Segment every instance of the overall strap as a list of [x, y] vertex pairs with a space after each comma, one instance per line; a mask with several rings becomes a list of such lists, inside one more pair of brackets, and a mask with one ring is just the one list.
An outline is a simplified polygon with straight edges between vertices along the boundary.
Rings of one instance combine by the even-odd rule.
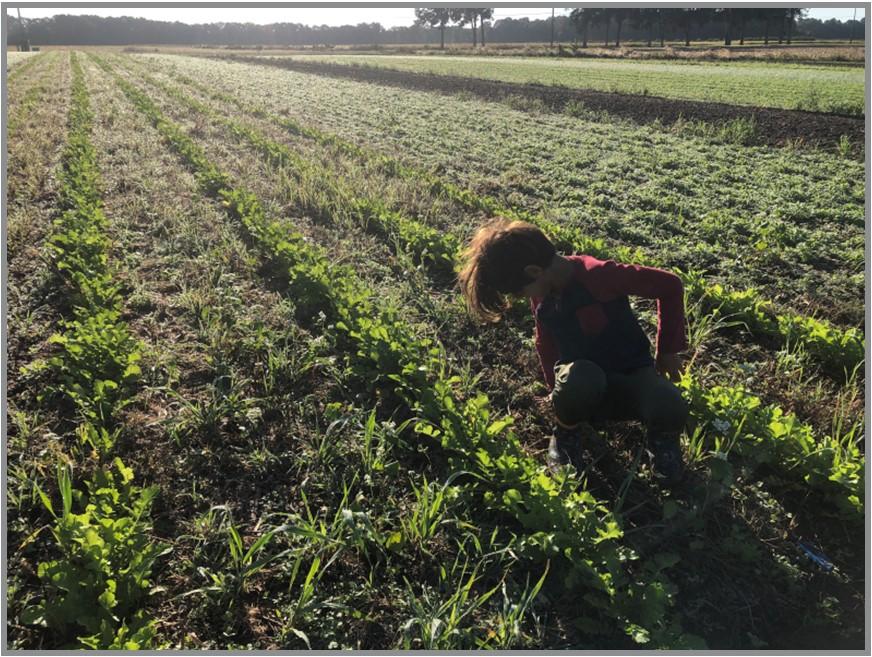
[[555, 338], [559, 353], [559, 361], [564, 362], [570, 362], [592, 352], [595, 347], [595, 338], [587, 335], [581, 330], [576, 313], [577, 309], [596, 303], [596, 301], [585, 287], [574, 280], [557, 299], [544, 299], [536, 309], [537, 319], [551, 331]]

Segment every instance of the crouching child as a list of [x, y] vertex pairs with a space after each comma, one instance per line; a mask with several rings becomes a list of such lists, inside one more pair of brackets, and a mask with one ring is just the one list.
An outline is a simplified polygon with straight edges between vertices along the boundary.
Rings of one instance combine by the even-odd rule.
[[[645, 426], [655, 474], [670, 486], [683, 477], [683, 463], [679, 440], [689, 411], [678, 389], [668, 378], [679, 378], [682, 365], [680, 353], [686, 349], [683, 290], [679, 276], [660, 269], [600, 260], [587, 255], [559, 255], [550, 239], [537, 227], [526, 222], [495, 219], [478, 230], [466, 251], [459, 281], [471, 313], [483, 321], [498, 321], [509, 307], [513, 297], [529, 298], [536, 325], [536, 346], [557, 424], [546, 456], [551, 469], [570, 463], [581, 470], [583, 425], [595, 420], [641, 420]], [[651, 344], [629, 304], [629, 295], [658, 300], [657, 358], [651, 356]]]

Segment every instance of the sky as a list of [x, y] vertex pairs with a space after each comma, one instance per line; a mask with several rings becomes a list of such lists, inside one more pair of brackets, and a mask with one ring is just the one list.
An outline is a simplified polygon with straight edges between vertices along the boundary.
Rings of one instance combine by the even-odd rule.
[[[129, 7], [116, 9], [103, 7], [87, 8], [65, 8], [60, 3], [57, 7], [41, 8], [21, 8], [22, 18], [38, 18], [61, 14], [85, 14], [103, 16], [131, 16], [166, 21], [177, 21], [190, 24], [216, 22], [250, 22], [260, 24], [291, 22], [312, 25], [334, 25], [355, 24], [363, 22], [380, 22], [385, 28], [411, 25], [414, 21], [414, 9], [395, 7], [363, 8], [220, 8], [216, 7], [192, 8], [168, 8], [164, 7], [144, 8]], [[544, 6], [530, 7], [495, 8], [494, 19], [528, 17], [532, 19], [545, 18], [551, 15], [550, 8]], [[808, 16], [824, 20], [830, 19], [850, 20], [855, 12], [852, 8], [812, 8]], [[7, 13], [17, 16], [15, 7], [7, 5]], [[862, 18], [864, 9], [857, 9], [857, 19]], [[567, 13], [569, 9], [558, 9], [558, 14]]]
[[[137, 8], [115, 9], [109, 8], [69, 9], [57, 8], [21, 8], [22, 18], [46, 17], [57, 14], [86, 14], [102, 16], [129, 16], [189, 23], [222, 22], [249, 22], [260, 24], [283, 22], [292, 22], [313, 25], [341, 25], [365, 22], [378, 22], [387, 27], [411, 25], [414, 21], [414, 9], [397, 7], [365, 8], [214, 8]], [[494, 19], [513, 17], [545, 18], [551, 15], [550, 7], [539, 7], [495, 9]], [[15, 8], [7, 5], [7, 12], [16, 17]]]

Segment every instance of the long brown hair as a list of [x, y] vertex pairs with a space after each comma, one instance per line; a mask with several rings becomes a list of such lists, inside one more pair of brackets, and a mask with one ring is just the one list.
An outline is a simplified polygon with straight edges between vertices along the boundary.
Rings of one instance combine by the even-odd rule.
[[531, 264], [547, 269], [556, 254], [555, 246], [538, 227], [527, 222], [510, 220], [499, 217], [489, 221], [476, 232], [463, 254], [463, 265], [458, 277], [460, 286], [472, 315], [480, 320], [496, 322], [509, 307], [509, 301], [505, 295], [519, 295], [525, 286], [533, 281], [523, 269]]

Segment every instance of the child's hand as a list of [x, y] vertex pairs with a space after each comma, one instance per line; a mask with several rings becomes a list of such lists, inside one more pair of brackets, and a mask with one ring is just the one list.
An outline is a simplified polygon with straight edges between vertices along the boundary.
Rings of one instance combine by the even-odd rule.
[[683, 358], [678, 354], [658, 354], [657, 358], [656, 367], [658, 373], [667, 378], [674, 381], [680, 379], [683, 366]]

